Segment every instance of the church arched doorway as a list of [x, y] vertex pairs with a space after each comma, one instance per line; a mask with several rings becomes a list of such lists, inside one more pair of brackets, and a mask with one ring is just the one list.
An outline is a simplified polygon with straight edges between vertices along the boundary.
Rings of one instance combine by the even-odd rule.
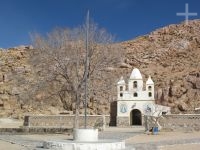
[[142, 125], [142, 116], [141, 111], [137, 109], [133, 109], [130, 114], [130, 124], [133, 125]]

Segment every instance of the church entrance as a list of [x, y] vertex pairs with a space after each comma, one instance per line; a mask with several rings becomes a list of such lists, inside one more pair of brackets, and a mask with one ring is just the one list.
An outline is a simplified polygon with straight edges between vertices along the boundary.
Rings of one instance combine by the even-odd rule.
[[142, 115], [140, 111], [141, 110], [135, 109], [133, 109], [130, 114], [130, 124], [133, 125], [142, 125]]

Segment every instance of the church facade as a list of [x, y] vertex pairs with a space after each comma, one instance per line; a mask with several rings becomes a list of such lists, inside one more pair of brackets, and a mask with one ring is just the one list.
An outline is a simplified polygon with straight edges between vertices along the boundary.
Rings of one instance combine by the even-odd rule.
[[154, 91], [154, 83], [151, 78], [150, 75], [148, 79], [144, 84], [142, 76], [139, 70], [140, 69], [134, 68], [127, 83], [125, 81], [122, 76], [118, 82], [117, 85], [117, 116], [116, 120], [117, 126], [127, 126], [142, 125], [144, 124], [143, 117], [145, 113], [149, 110], [151, 111], [151, 104], [155, 104]]

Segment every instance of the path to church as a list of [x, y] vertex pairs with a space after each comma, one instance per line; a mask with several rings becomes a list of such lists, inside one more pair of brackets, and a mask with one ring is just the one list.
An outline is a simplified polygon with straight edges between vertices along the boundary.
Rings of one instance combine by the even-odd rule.
[[[105, 132], [101, 132], [99, 136], [100, 136], [100, 139], [108, 139], [112, 138], [117, 139], [124, 139], [126, 142], [126, 150], [132, 150], [132, 147], [136, 147], [136, 150], [187, 150], [185, 149], [199, 150], [200, 144], [200, 132], [186, 132], [188, 133], [180, 132], [162, 132], [158, 134], [160, 135], [147, 135], [143, 133], [143, 128], [139, 128], [135, 127], [137, 128], [107, 128]], [[0, 148], [1, 150], [5, 150], [9, 149], [10, 150], [45, 150], [41, 148], [40, 148], [42, 144], [42, 141], [50, 139], [69, 139], [73, 138], [71, 136], [66, 134], [62, 134], [50, 135], [45, 134], [43, 135], [0, 135]]]

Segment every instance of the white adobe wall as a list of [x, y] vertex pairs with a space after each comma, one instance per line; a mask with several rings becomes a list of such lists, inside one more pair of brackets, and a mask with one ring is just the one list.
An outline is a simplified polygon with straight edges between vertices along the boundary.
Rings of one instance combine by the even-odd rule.
[[150, 100], [154, 100], [154, 95], [153, 97], [154, 93], [152, 93], [152, 97], [149, 97], [148, 92], [149, 91], [141, 91], [137, 92], [138, 96], [136, 97], [133, 96], [134, 92], [128, 91], [125, 91], [121, 92], [123, 95], [121, 98], [119, 93], [118, 96], [118, 100], [146, 100], [146, 101]]
[[[153, 101], [118, 101], [117, 108], [117, 113], [120, 118], [120, 116], [123, 117], [130, 117], [130, 114], [133, 109], [137, 109], [141, 111], [142, 114], [144, 114], [144, 105], [148, 103], [150, 103], [154, 104], [155, 103], [154, 99]], [[120, 110], [122, 109], [120, 108], [122, 104], [124, 107], [126, 104], [127, 110], [125, 113], [122, 113]]]
[[[128, 90], [131, 91], [142, 91], [143, 87], [143, 80], [141, 79], [136, 79], [138, 80], [134, 79], [136, 80], [130, 79], [129, 78], [128, 85]], [[137, 81], [137, 86], [138, 86], [135, 90], [133, 87], [133, 82], [136, 81]]]

